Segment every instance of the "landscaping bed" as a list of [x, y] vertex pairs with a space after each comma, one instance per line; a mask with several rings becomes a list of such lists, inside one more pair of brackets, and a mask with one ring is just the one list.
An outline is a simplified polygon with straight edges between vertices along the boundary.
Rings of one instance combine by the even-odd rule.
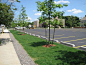
[[[47, 48], [42, 46], [46, 44], [46, 40], [33, 36], [26, 34], [27, 35], [22, 35], [18, 34], [19, 32], [20, 31], [10, 30], [10, 31], [19, 42], [30, 56], [33, 58], [34, 62], [38, 64], [39, 65], [85, 65], [86, 63], [86, 52], [84, 51], [83, 51], [73, 48], [63, 45], [53, 42], [55, 43], [53, 44], [57, 46], [54, 46]], [[21, 34], [23, 34], [22, 32]]]

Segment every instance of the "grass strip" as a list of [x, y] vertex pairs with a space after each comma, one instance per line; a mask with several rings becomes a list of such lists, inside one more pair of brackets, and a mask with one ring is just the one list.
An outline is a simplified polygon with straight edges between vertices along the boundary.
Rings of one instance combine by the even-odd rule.
[[86, 52], [84, 51], [83, 51], [73, 48], [63, 45], [57, 43], [53, 43], [57, 46], [48, 48], [42, 47], [42, 46], [46, 44], [46, 41], [43, 39], [33, 36], [26, 34], [27, 35], [22, 35], [18, 34], [19, 32], [20, 31], [11, 30], [10, 31], [19, 42], [30, 56], [33, 58], [34, 62], [38, 64], [39, 65], [85, 65], [86, 63]]

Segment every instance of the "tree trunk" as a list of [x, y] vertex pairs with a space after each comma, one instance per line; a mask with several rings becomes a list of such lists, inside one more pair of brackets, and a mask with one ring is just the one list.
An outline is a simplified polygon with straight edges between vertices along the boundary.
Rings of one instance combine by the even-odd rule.
[[23, 21], [23, 33], [24, 31], [24, 19]]
[[[47, 38], [47, 34], [46, 27], [45, 28], [45, 37]], [[46, 40], [46, 46], [47, 44], [47, 39]]]
[[55, 25], [54, 28], [53, 36], [52, 45], [53, 43], [55, 32]]
[[50, 12], [49, 14], [49, 45], [50, 43]]

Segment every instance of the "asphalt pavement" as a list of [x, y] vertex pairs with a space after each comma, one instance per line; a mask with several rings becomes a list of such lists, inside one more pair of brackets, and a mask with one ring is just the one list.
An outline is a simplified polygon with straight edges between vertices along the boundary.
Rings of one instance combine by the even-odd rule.
[[[82, 29], [84, 28], [80, 29], [56, 29], [55, 32], [55, 39], [59, 41], [59, 42], [63, 41], [64, 42], [75, 44], [75, 47], [78, 48], [80, 46], [86, 46], [86, 29]], [[26, 32], [38, 35], [43, 36], [45, 36], [45, 29], [25, 29], [25, 33]], [[53, 38], [53, 31], [55, 30], [51, 29], [50, 32], [50, 37]], [[47, 29], [47, 37], [49, 37], [49, 29]]]

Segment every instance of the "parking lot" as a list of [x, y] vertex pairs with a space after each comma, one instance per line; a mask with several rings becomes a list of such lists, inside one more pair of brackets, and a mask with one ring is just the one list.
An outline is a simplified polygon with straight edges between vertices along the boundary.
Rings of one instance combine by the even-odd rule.
[[[86, 46], [86, 29], [56, 29], [55, 32], [55, 39], [59, 41], [59, 42], [63, 41], [64, 42], [75, 44], [75, 48], [79, 48], [81, 46]], [[26, 32], [38, 35], [43, 36], [45, 36], [45, 29], [26, 29], [25, 32]], [[50, 32], [50, 37], [53, 38], [53, 31], [55, 30], [51, 29]], [[47, 29], [47, 37], [49, 37], [49, 29]]]

